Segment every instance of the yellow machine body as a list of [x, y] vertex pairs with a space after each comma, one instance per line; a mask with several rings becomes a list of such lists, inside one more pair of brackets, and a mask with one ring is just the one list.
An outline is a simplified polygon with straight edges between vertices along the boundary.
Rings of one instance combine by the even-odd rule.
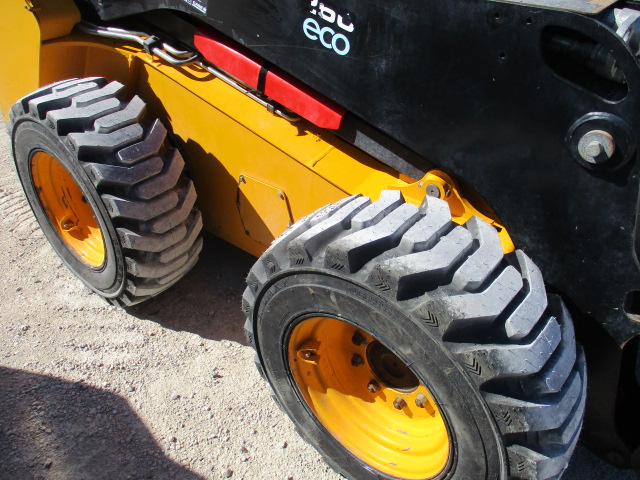
[[3, 69], [0, 80], [0, 105], [5, 113], [16, 100], [39, 87], [62, 79], [100, 76], [119, 81], [148, 104], [151, 115], [159, 117], [174, 135], [189, 162], [198, 195], [198, 205], [203, 215], [205, 229], [258, 257], [288, 224], [321, 207], [348, 195], [361, 194], [377, 199], [382, 189], [400, 189], [408, 201], [419, 204], [423, 201], [428, 186], [437, 188], [441, 197], [449, 202], [454, 220], [460, 224], [475, 214], [496, 225], [506, 253], [515, 248], [507, 232], [485, 207], [481, 212], [466, 199], [454, 181], [443, 172], [433, 171], [416, 183], [333, 135], [331, 131], [321, 130], [304, 121], [292, 122], [271, 113], [253, 100], [194, 64], [178, 67], [164, 63], [137, 46], [72, 31], [73, 25], [81, 18], [72, 0], [34, 0], [28, 3], [13, 0], [7, 8], [10, 18], [0, 36], [8, 45], [20, 42], [20, 48], [2, 53]]

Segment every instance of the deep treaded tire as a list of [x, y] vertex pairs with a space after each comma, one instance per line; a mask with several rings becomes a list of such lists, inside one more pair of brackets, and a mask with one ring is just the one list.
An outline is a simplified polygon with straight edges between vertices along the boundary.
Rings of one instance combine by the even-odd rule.
[[[315, 415], [293, 372], [290, 339], [305, 321], [319, 317], [335, 318], [376, 338], [411, 369], [417, 378], [427, 386], [446, 422], [451, 448], [447, 467], [427, 478], [544, 480], [560, 478], [577, 443], [584, 412], [586, 381], [584, 356], [576, 343], [570, 315], [559, 297], [546, 294], [541, 272], [521, 250], [505, 256], [495, 229], [475, 216], [461, 227], [452, 222], [447, 202], [428, 197], [420, 207], [405, 203], [398, 191], [384, 191], [375, 203], [362, 196], [351, 196], [301, 219], [276, 240], [251, 269], [243, 297], [247, 338], [257, 353], [256, 362], [261, 373], [271, 384], [275, 398], [303, 435], [341, 474], [354, 479], [395, 478], [370, 466], [344, 446]], [[309, 372], [322, 363], [322, 347], [310, 342], [297, 352], [299, 358], [313, 363], [314, 355], [321, 354]], [[339, 352], [333, 350], [329, 357], [338, 363]], [[362, 429], [378, 427], [373, 422]]]
[[[194, 208], [196, 197], [193, 183], [185, 176], [183, 156], [167, 141], [167, 132], [160, 121], [148, 122], [144, 120], [145, 104], [137, 95], [128, 101], [124, 100], [124, 86], [116, 81], [108, 83], [103, 77], [68, 80], [44, 87], [18, 101], [11, 109], [11, 128], [14, 159], [26, 195], [40, 225], [54, 249], [72, 271], [90, 288], [116, 305], [127, 306], [141, 302], [169, 288], [187, 273], [197, 261], [202, 245], [200, 234], [202, 223], [200, 212]], [[83, 203], [89, 205], [88, 214], [82, 217]], [[93, 235], [93, 244], [86, 243]]]

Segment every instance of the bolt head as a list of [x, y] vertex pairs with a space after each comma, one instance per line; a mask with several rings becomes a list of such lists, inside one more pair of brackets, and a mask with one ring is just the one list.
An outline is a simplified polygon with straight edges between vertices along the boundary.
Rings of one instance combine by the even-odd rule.
[[603, 130], [591, 130], [583, 135], [578, 142], [578, 152], [581, 158], [587, 162], [593, 164], [597, 164], [605, 162], [613, 157], [616, 147], [615, 142], [611, 134]]
[[394, 408], [398, 409], [396, 410], [401, 410], [405, 407], [407, 406], [406, 401], [401, 397], [397, 396], [394, 401], [393, 404]]
[[372, 393], [375, 393], [379, 391], [380, 389], [380, 384], [375, 380], [371, 380], [367, 386], [368, 391]]
[[420, 408], [425, 408], [428, 403], [428, 399], [426, 395], [419, 393], [416, 397], [415, 401], [416, 405]]
[[426, 188], [426, 192], [428, 196], [434, 197], [436, 198], [440, 198], [441, 194], [440, 195], [440, 190], [437, 185], [433, 184], [429, 184]]
[[360, 332], [356, 331], [352, 337], [352, 342], [354, 345], [359, 346], [363, 344], [366, 340], [365, 338]]
[[351, 361], [351, 365], [355, 367], [356, 367], [360, 366], [364, 364], [364, 360], [362, 356], [359, 354], [355, 353], [352, 357]]

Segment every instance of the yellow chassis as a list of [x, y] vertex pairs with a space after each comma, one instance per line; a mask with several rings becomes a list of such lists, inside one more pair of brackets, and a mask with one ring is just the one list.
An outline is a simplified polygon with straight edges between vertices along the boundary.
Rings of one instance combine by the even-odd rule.
[[437, 185], [441, 197], [449, 203], [455, 222], [462, 223], [475, 214], [497, 227], [505, 253], [515, 250], [507, 232], [484, 206], [481, 211], [471, 206], [484, 204], [470, 192], [462, 193], [456, 182], [443, 172], [433, 170], [416, 183], [338, 138], [329, 131], [318, 129], [303, 120], [293, 123], [270, 113], [262, 106], [194, 64], [178, 67], [166, 64], [139, 48], [118, 41], [74, 32], [73, 27], [81, 18], [72, 0], [11, 0], [4, 8], [6, 26], [0, 32], [1, 44], [13, 46], [0, 52], [3, 67], [0, 80], [0, 106], [5, 114], [17, 99], [43, 85], [67, 78], [97, 76], [119, 81], [147, 103], [151, 115], [159, 117], [173, 134], [186, 155], [197, 190], [205, 228], [257, 257], [291, 223], [312, 211], [346, 196], [359, 193], [377, 199], [382, 189], [400, 189], [408, 201], [418, 204], [425, 198], [427, 185]]

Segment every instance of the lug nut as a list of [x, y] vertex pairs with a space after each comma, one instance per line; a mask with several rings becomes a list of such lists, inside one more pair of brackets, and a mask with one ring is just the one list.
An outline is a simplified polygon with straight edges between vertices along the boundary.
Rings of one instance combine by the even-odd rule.
[[419, 408], [425, 408], [428, 403], [428, 399], [426, 395], [425, 395], [421, 393], [416, 396], [415, 402], [416, 404]]
[[360, 366], [364, 364], [364, 360], [362, 356], [356, 353], [356, 354], [353, 355], [351, 361], [352, 366], [356, 367]]
[[394, 408], [398, 409], [396, 410], [401, 410], [405, 407], [407, 406], [406, 401], [401, 397], [397, 396], [394, 401], [393, 404]]
[[359, 346], [363, 344], [366, 340], [364, 336], [358, 331], [356, 331], [353, 336], [352, 339], [352, 343], [355, 345]]
[[380, 390], [380, 386], [379, 384], [376, 380], [372, 380], [368, 383], [367, 387], [368, 391], [372, 393], [375, 393]]

